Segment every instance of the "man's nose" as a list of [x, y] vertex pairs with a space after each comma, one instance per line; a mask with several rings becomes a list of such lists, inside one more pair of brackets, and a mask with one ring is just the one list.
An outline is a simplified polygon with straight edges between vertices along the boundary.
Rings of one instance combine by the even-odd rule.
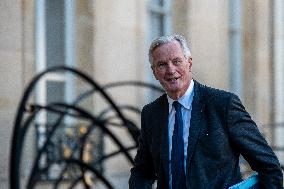
[[167, 73], [172, 74], [175, 72], [175, 67], [172, 63], [168, 63], [167, 68]]

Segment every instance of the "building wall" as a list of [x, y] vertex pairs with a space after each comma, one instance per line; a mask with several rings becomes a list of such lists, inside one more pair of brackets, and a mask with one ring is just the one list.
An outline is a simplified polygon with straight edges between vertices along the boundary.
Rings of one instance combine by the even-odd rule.
[[272, 118], [270, 112], [272, 111], [271, 107], [272, 100], [271, 91], [273, 90], [271, 84], [272, 73], [271, 66], [272, 62], [271, 57], [272, 50], [271, 47], [270, 36], [272, 33], [270, 19], [269, 17], [264, 15], [270, 15], [270, 6], [269, 1], [245, 1], [243, 4], [244, 17], [243, 20], [244, 34], [243, 43], [243, 52], [244, 56], [243, 61], [244, 67], [243, 69], [244, 77], [243, 81], [244, 85], [244, 102], [247, 106], [248, 111], [252, 114], [257, 123], [264, 124], [272, 122]]
[[191, 0], [188, 4], [189, 20], [188, 18], [189, 25], [187, 33], [191, 46], [192, 51], [193, 63], [193, 77], [205, 83], [210, 86], [217, 87], [224, 89], [229, 89], [229, 75], [228, 50], [228, 1], [208, 0], [204, 0], [200, 1], [196, 0]]
[[[147, 54], [148, 48], [149, 24], [147, 8], [149, 2], [145, 0], [134, 0], [113, 1], [109, 0], [97, 1], [76, 0], [76, 43], [76, 66], [91, 76], [100, 84], [105, 84], [111, 82], [130, 80], [149, 81], [149, 66]], [[35, 70], [34, 9], [34, 1], [26, 0], [2, 0], [0, 4], [0, 55], [1, 59], [0, 72], [0, 189], [7, 188], [9, 161], [10, 144], [14, 118], [21, 95], [31, 78], [36, 74]], [[194, 78], [201, 82], [213, 87], [230, 90], [229, 31], [229, 1], [211, 0], [182, 0], [180, 1], [172, 1], [172, 32], [184, 35], [189, 42], [193, 59]], [[282, 107], [282, 104], [274, 104], [274, 89], [273, 54], [272, 41], [273, 37], [271, 25], [272, 5], [270, 1], [247, 0], [242, 3], [242, 25], [243, 77], [242, 81], [243, 89], [242, 100], [255, 121], [260, 125], [264, 125], [274, 121], [274, 106]], [[126, 189], [130, 165], [123, 156], [119, 156], [107, 162], [106, 174], [118, 185]], [[120, 90], [107, 91], [110, 96], [121, 104], [127, 103], [136, 104], [140, 107], [147, 102], [147, 92], [135, 90], [131, 87]], [[85, 106], [92, 111], [97, 112], [108, 105], [98, 96], [85, 102]], [[130, 144], [130, 137], [122, 130], [114, 128], [114, 131], [126, 145]], [[34, 152], [34, 139], [31, 135], [27, 144], [29, 146], [25, 152], [25, 157], [31, 157]], [[274, 137], [270, 127], [261, 127], [261, 129], [269, 139]], [[106, 151], [110, 152], [116, 148], [110, 140], [106, 139]], [[78, 81], [76, 88], [77, 92], [87, 89]], [[129, 115], [133, 120], [139, 123], [139, 115]], [[27, 161], [24, 166], [28, 167], [31, 163]], [[283, 120], [277, 113], [277, 120]], [[282, 138], [277, 135], [278, 140]]]
[[271, 115], [272, 109], [272, 105], [271, 105], [273, 97], [271, 92], [272, 90], [271, 84], [272, 72], [271, 68], [272, 61], [271, 38], [270, 36], [272, 32], [271, 27], [271, 18], [264, 15], [271, 15], [271, 8], [270, 1], [266, 0], [267, 1], [255, 1], [256, 5], [255, 6], [255, 11], [250, 11], [255, 13], [255, 18], [263, 18], [261, 19], [255, 19], [255, 28], [256, 33], [255, 45], [256, 52], [255, 53], [255, 61], [256, 65], [255, 72], [256, 73], [255, 78], [256, 85], [255, 87], [255, 108], [253, 110], [257, 122], [264, 124], [274, 122]]
[[[145, 72], [146, 66], [150, 66], [147, 61], [145, 45], [146, 41], [145, 25], [146, 13], [146, 1], [134, 1], [130, 0], [122, 1], [115, 1], [108, 0], [104, 1], [96, 1], [94, 10], [95, 14], [94, 27], [95, 27], [94, 40], [94, 70], [93, 77], [101, 84], [105, 84], [111, 82], [133, 80], [143, 81], [147, 80]], [[129, 176], [129, 171], [130, 163], [122, 156], [115, 157], [106, 162], [106, 173], [111, 179], [112, 177], [114, 183], [120, 183], [119, 188], [127, 188], [128, 184], [127, 180]], [[110, 96], [116, 101], [118, 105], [129, 104], [141, 104], [145, 102], [143, 95], [137, 91], [133, 90], [133, 86], [128, 88], [123, 88], [107, 91]], [[113, 129], [113, 130], [123, 143], [127, 146], [131, 145], [130, 139], [123, 129]], [[106, 144], [106, 152], [110, 152], [118, 148], [108, 138], [105, 140]], [[102, 107], [106, 106], [103, 100], [96, 98], [94, 104], [96, 111], [100, 111]], [[132, 118], [138, 122], [139, 122], [139, 118], [137, 116]]]
[[[18, 100], [22, 94], [23, 86], [25, 83], [26, 68], [24, 62], [32, 59], [30, 52], [27, 48], [25, 51], [25, 47], [29, 48], [31, 46], [24, 46], [23, 31], [28, 31], [31, 29], [24, 26], [29, 20], [24, 20], [23, 16], [25, 13], [22, 9], [22, 5], [29, 6], [25, 1], [11, 0], [13, 1], [3, 0], [0, 4], [0, 17], [1, 15], [0, 24], [0, 55], [1, 59], [0, 70], [0, 145], [0, 155], [1, 159], [0, 164], [0, 188], [8, 188], [7, 184], [9, 163], [9, 157], [11, 137], [15, 114], [18, 104]], [[31, 36], [27, 35], [27, 39]]]
[[[275, 1], [271, 2], [272, 6], [272, 11], [271, 15], [273, 15], [272, 25], [273, 31], [272, 39], [273, 41], [272, 45], [273, 51], [273, 66], [271, 70], [273, 74], [272, 78], [273, 94], [273, 108], [272, 113], [274, 123], [273, 128], [274, 126], [274, 132], [272, 136], [273, 144], [283, 147], [284, 146], [283, 142], [284, 142], [283, 138], [284, 130], [283, 123], [284, 125], [284, 97], [283, 99], [284, 93], [284, 76], [283, 72], [284, 68], [283, 64], [284, 54], [284, 40], [283, 36], [284, 28], [284, 12], [283, 8], [284, 6], [283, 1]], [[283, 151], [277, 151], [277, 153], [280, 157], [283, 165], [284, 155]]]

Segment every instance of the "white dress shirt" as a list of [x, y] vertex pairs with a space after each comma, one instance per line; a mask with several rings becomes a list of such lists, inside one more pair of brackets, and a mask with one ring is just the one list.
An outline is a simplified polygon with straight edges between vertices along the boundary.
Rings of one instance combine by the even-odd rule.
[[[184, 168], [186, 171], [186, 163], [187, 153], [188, 141], [190, 122], [191, 114], [193, 97], [194, 95], [194, 82], [195, 81], [191, 80], [190, 85], [186, 92], [183, 96], [178, 99], [178, 102], [182, 105], [181, 108], [183, 124], [183, 130], [184, 150]], [[168, 127], [168, 131], [169, 149], [169, 183], [170, 189], [172, 188], [171, 183], [172, 183], [171, 166], [171, 159], [172, 141], [172, 137], [174, 128], [175, 118], [175, 112], [176, 112], [172, 104], [173, 104], [174, 100], [172, 99], [167, 95], [168, 102], [169, 106]]]

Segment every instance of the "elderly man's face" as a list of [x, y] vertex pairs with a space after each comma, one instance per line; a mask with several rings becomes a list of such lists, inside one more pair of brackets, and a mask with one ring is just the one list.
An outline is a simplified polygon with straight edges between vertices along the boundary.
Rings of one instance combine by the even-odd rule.
[[153, 63], [152, 67], [153, 73], [155, 77], [160, 83], [166, 91], [171, 98], [175, 100], [182, 96], [186, 91], [190, 84], [192, 77], [191, 66], [192, 68], [192, 61], [191, 57], [187, 60], [184, 55], [181, 47], [178, 41], [172, 41], [172, 42], [164, 44], [156, 48], [153, 52]]

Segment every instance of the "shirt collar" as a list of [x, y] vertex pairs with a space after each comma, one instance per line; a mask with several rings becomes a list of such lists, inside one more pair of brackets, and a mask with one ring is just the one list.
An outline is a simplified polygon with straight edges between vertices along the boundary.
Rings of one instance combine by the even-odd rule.
[[[181, 97], [178, 100], [179, 103], [185, 108], [189, 110], [191, 107], [192, 102], [193, 98], [194, 88], [194, 83], [193, 78], [190, 83], [190, 85], [187, 90], [185, 94]], [[174, 100], [167, 95], [168, 102], [169, 106], [169, 111], [170, 113], [172, 109], [172, 105], [175, 100]]]

